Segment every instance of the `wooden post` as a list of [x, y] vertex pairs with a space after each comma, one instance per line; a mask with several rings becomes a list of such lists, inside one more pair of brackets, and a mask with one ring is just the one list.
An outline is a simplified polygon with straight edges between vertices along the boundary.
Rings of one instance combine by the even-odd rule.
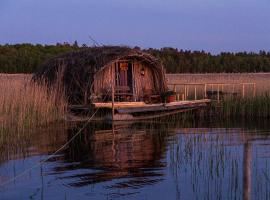
[[112, 64], [111, 67], [111, 83], [112, 97], [112, 121], [114, 121], [114, 88], [115, 90], [114, 85], [114, 78], [113, 73], [114, 65], [116, 64]]
[[217, 95], [217, 99], [219, 103], [220, 100], [220, 93], [219, 95], [220, 89], [220, 85], [218, 83]]
[[246, 141], [244, 144], [243, 162], [243, 199], [246, 200], [250, 200], [251, 198], [252, 179], [252, 146], [249, 141]]
[[173, 86], [173, 90], [175, 93], [175, 97], [177, 101], [176, 87], [176, 84], [174, 84]]
[[242, 84], [242, 98], [246, 97], [245, 96], [245, 86], [246, 85]]
[[197, 100], [197, 86], [195, 84], [195, 100]]
[[187, 85], [187, 89], [186, 98], [187, 100], [189, 93], [189, 85]]
[[204, 87], [204, 96], [206, 99], [207, 95], [207, 84], [205, 84]]
[[187, 98], [187, 86], [185, 84], [184, 89], [184, 100], [188, 99]]
[[235, 85], [233, 83], [233, 89], [232, 93], [234, 96], [235, 89]]
[[256, 95], [256, 83], [253, 83], [253, 97], [257, 96]]

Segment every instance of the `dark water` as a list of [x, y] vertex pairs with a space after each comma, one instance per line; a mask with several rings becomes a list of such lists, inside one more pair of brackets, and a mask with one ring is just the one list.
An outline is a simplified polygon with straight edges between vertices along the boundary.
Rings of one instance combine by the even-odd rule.
[[[261, 125], [257, 124], [233, 125], [214, 125], [205, 124], [190, 126], [194, 128], [175, 123], [136, 124], [122, 125], [108, 125], [94, 124], [90, 125], [61, 152], [43, 164], [36, 167], [24, 175], [9, 183], [0, 187], [0, 199], [169, 199], [270, 199], [270, 126], [267, 121]], [[24, 171], [34, 166], [38, 162], [54, 152], [77, 132], [82, 125], [63, 127], [59, 125], [48, 129], [44, 129], [31, 133], [25, 133], [21, 136], [16, 136], [2, 144], [0, 155], [0, 185]]]

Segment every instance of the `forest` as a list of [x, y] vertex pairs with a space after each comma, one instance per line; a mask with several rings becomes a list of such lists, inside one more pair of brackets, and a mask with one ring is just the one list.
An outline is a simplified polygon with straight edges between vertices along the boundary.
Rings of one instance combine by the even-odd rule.
[[[157, 49], [151, 48], [142, 50], [152, 54], [160, 59], [163, 63], [166, 69], [167, 73], [220, 73], [225, 72], [229, 73], [254, 72], [270, 72], [270, 52], [261, 51], [257, 53], [251, 52], [241, 52], [237, 53], [223, 52], [217, 55], [212, 54], [204, 51], [189, 51], [167, 47], [165, 48]], [[73, 44], [65, 43], [58, 43], [54, 45], [28, 44], [19, 44], [9, 45], [11, 44], [0, 45], [0, 73], [33, 73], [38, 68], [40, 64], [48, 59], [65, 52], [87, 48], [91, 48], [84, 44], [79, 46], [76, 40]], [[140, 47], [133, 47], [138, 49]]]

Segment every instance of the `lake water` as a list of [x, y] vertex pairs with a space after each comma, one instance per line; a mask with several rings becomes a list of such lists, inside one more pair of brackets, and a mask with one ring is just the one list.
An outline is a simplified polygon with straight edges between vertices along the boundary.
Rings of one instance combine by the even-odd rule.
[[[159, 122], [138, 124], [91, 124], [85, 129], [63, 150], [41, 165], [37, 165], [38, 162], [45, 159], [69, 140], [83, 125], [56, 125], [50, 128], [25, 133], [7, 138], [0, 148], [0, 199], [119, 199], [222, 199], [270, 199], [270, 125], [270, 121], [253, 123], [231, 124], [194, 123], [186, 125], [177, 122], [163, 123]], [[18, 179], [12, 179], [19, 175]], [[24, 175], [20, 176], [25, 171]]]

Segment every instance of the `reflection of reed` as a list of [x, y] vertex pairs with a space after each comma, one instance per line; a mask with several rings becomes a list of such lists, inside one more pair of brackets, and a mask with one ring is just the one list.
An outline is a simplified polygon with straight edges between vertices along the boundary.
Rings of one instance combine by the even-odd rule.
[[[63, 184], [70, 186], [74, 188], [90, 185], [97, 183], [94, 193], [105, 193], [111, 197], [115, 195], [126, 195], [138, 193], [145, 193], [157, 192], [165, 183], [169, 190], [170, 194], [175, 195], [176, 199], [269, 199], [270, 193], [269, 163], [270, 157], [269, 143], [270, 137], [268, 129], [262, 131], [237, 128], [232, 129], [218, 128], [181, 128], [161, 123], [153, 124], [127, 125], [117, 126], [112, 130], [111, 125], [97, 124], [92, 124], [83, 132], [62, 152], [54, 158], [49, 160], [49, 165], [44, 164], [44, 173], [41, 167], [41, 173], [44, 177], [44, 192], [48, 184], [56, 188]], [[60, 126], [49, 129], [26, 134], [24, 138], [16, 138], [8, 147], [8, 143], [3, 147], [10, 153], [8, 159], [14, 158], [13, 154], [18, 158], [39, 154], [48, 155], [56, 150], [77, 132], [79, 127], [73, 127], [66, 130]], [[0, 152], [0, 161], [4, 160]], [[85, 192], [84, 187], [79, 190]], [[53, 182], [47, 183], [52, 178]], [[152, 187], [155, 183], [157, 187]]]
[[39, 155], [47, 155], [52, 153], [56, 151], [61, 145], [65, 143], [66, 139], [65, 124], [54, 124], [50, 127], [43, 127], [20, 132], [19, 134], [15, 131], [10, 131], [5, 134], [5, 137], [0, 137], [0, 164], [6, 161], [16, 159], [25, 158], [30, 156]]
[[[88, 129], [73, 141], [65, 152], [64, 159], [70, 162], [77, 162], [69, 166], [55, 168], [58, 172], [67, 170], [86, 169], [90, 169], [89, 172], [82, 173], [64, 178], [75, 178], [76, 180], [70, 185], [75, 186], [81, 186], [116, 179], [128, 178], [112, 186], [121, 188], [128, 187], [138, 188], [146, 184], [153, 184], [162, 179], [163, 174], [160, 170], [165, 166], [161, 160], [162, 156], [165, 151], [165, 144], [163, 135], [154, 134], [154, 130], [136, 130], [129, 127], [112, 130], [96, 130], [98, 128], [88, 127]], [[69, 130], [69, 137], [72, 137], [74, 130]], [[91, 171], [91, 169], [98, 169], [98, 171]]]
[[[247, 143], [245, 147], [243, 169], [240, 164], [242, 150], [236, 150], [244, 141], [246, 144], [246, 138], [248, 133], [241, 129], [177, 129], [178, 135], [176, 135], [179, 139], [174, 139], [170, 147], [170, 160], [169, 162], [174, 179], [176, 193], [176, 197], [185, 199], [188, 192], [190, 199], [237, 199], [241, 198], [241, 187], [239, 187], [241, 182], [241, 176], [243, 173], [243, 190], [245, 198], [243, 199], [250, 199], [251, 191], [251, 144]], [[265, 137], [263, 134], [261, 138]]]

